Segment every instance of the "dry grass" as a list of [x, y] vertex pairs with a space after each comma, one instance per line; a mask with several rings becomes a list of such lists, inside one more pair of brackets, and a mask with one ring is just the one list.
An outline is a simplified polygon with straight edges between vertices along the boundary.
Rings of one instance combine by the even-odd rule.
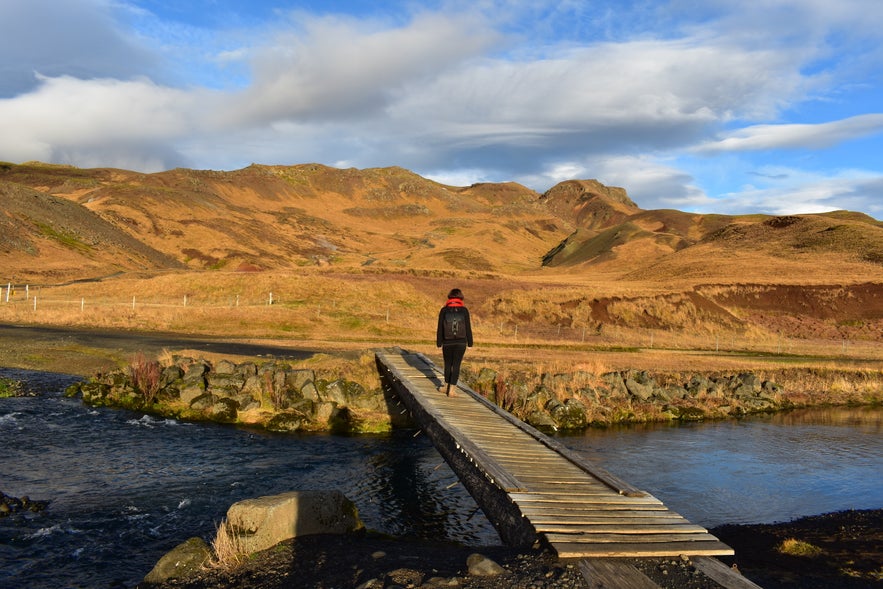
[[778, 545], [777, 551], [788, 556], [805, 557], [813, 558], [822, 554], [822, 549], [810, 543], [796, 539], [792, 538], [785, 540]]
[[[883, 343], [878, 339], [838, 339], [787, 337], [753, 324], [736, 328], [696, 305], [693, 298], [644, 283], [589, 282], [584, 275], [555, 277], [437, 276], [414, 274], [339, 273], [313, 269], [296, 272], [179, 272], [145, 275], [126, 275], [97, 282], [31, 289], [28, 301], [20, 291], [10, 303], [0, 303], [0, 323], [173, 332], [221, 336], [231, 339], [326, 351], [333, 355], [343, 351], [360, 353], [367, 349], [397, 345], [433, 356], [436, 316], [449, 287], [463, 287], [473, 318], [476, 346], [467, 356], [467, 361], [496, 363], [523, 362], [560, 365], [562, 371], [585, 370], [596, 373], [636, 367], [653, 371], [772, 370], [780, 368], [865, 369], [883, 362]], [[609, 306], [610, 317], [603, 323], [589, 317], [590, 302], [618, 290], [620, 297]], [[646, 322], [666, 324], [665, 328], [646, 327]]]
[[229, 571], [237, 568], [249, 557], [249, 552], [245, 545], [228, 525], [225, 519], [218, 525], [215, 537], [212, 543], [213, 558], [208, 563], [208, 567]]

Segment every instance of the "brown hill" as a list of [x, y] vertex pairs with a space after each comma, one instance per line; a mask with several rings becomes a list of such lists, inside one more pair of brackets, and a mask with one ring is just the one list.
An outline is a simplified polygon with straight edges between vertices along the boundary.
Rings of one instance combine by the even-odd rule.
[[184, 266], [173, 258], [152, 248], [85, 208], [69, 201], [17, 184], [0, 181], [0, 200], [3, 204], [3, 215], [0, 219], [0, 259], [8, 281], [37, 275], [50, 279], [65, 279], [104, 275], [127, 270], [176, 269]]
[[543, 199], [549, 209], [561, 218], [566, 219], [575, 225], [587, 229], [602, 229], [624, 221], [641, 210], [628, 196], [624, 189], [616, 187], [608, 187], [594, 180], [570, 180], [558, 184], [543, 194]]
[[254, 166], [230, 172], [178, 169], [151, 175], [116, 169], [86, 169], [35, 163], [19, 165], [0, 164], [0, 184], [4, 203], [2, 269], [9, 278], [45, 282], [88, 278], [126, 271], [191, 269], [260, 270], [329, 265], [344, 270], [370, 266], [372, 272], [468, 272], [571, 281], [583, 276], [599, 279], [684, 286], [709, 282], [832, 283], [879, 280], [883, 275], [883, 224], [861, 213], [846, 212], [778, 217], [759, 215], [731, 216], [640, 209], [622, 188], [607, 187], [594, 180], [563, 181], [542, 195], [516, 183], [445, 186], [400, 168], [337, 169], [315, 164], [291, 166]]
[[[286, 167], [254, 165], [231, 173], [178, 169], [153, 175], [110, 169], [83, 170], [69, 167], [31, 164], [0, 167], [0, 182], [74, 203], [89, 212], [149, 248], [165, 253], [170, 259], [165, 266], [172, 268], [183, 265], [193, 269], [273, 269], [330, 264], [346, 267], [374, 264], [379, 267], [495, 271], [517, 271], [536, 266], [541, 255], [571, 229], [541, 206], [539, 194], [518, 184], [482, 184], [461, 188], [441, 185], [402, 169], [339, 170], [312, 164]], [[19, 275], [40, 276], [39, 270], [20, 267], [10, 249], [2, 261]], [[108, 266], [125, 265], [116, 251], [108, 251]], [[57, 221], [48, 218], [40, 222], [52, 227]], [[68, 228], [77, 226], [73, 213]]]
[[750, 215], [736, 216], [692, 214], [669, 210], [635, 212], [620, 222], [602, 227], [580, 227], [544, 256], [543, 266], [565, 268], [573, 272], [611, 273], [630, 281], [664, 281], [674, 279], [692, 282], [706, 280], [744, 281], [759, 280], [796, 281], [800, 282], [854, 280], [863, 277], [877, 280], [883, 277], [883, 223], [863, 214], [842, 211], [820, 214], [782, 216]]

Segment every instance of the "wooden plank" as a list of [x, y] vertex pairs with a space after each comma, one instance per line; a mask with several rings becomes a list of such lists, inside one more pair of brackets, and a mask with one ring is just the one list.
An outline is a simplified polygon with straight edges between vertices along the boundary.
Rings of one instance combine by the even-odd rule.
[[562, 524], [583, 524], [588, 525], [616, 523], [626, 526], [631, 525], [661, 525], [687, 521], [679, 516], [664, 515], [659, 512], [629, 512], [625, 515], [617, 512], [611, 513], [602, 513], [593, 512], [589, 513], [554, 513], [535, 515], [530, 518], [531, 522], [537, 525]]
[[539, 522], [531, 517], [531, 522], [539, 532], [548, 533], [578, 534], [582, 533], [589, 534], [602, 534], [606, 533], [617, 534], [704, 534], [708, 531], [701, 526], [685, 522], [668, 522], [660, 524], [634, 523], [606, 523], [596, 524], [561, 522]]
[[582, 544], [586, 543], [599, 544], [639, 543], [646, 544], [675, 543], [687, 545], [694, 542], [720, 542], [713, 535], [706, 533], [681, 534], [667, 533], [654, 534], [650, 533], [638, 534], [630, 534], [621, 532], [613, 533], [595, 533], [565, 534], [554, 532], [544, 534], [551, 543], [565, 543]]
[[[562, 492], [538, 492], [520, 493], [511, 493], [512, 499], [519, 503], [525, 502], [542, 503], [550, 503], [581, 504], [583, 498], [578, 495], [570, 494]], [[612, 503], [624, 505], [662, 505], [662, 502], [655, 498], [651, 497], [632, 497], [612, 494], [599, 500], [604, 503]], [[587, 496], [584, 501], [588, 503], [593, 502], [591, 497]]]
[[613, 504], [594, 504], [587, 508], [586, 504], [581, 504], [574, 506], [548, 506], [532, 504], [524, 504], [519, 502], [517, 504], [522, 512], [528, 517], [540, 515], [568, 514], [591, 513], [608, 513], [620, 515], [636, 515], [643, 514], [662, 515], [672, 513], [664, 506], [633, 506]]
[[[482, 450], [455, 428], [448, 423], [443, 414], [433, 408], [423, 405], [422, 407], [427, 419], [431, 419], [445, 430], [451, 437], [460, 451], [466, 453], [476, 464], [480, 464], [482, 469], [491, 480], [500, 485], [501, 489], [514, 491], [523, 490], [524, 486], [507, 471], [501, 467]], [[406, 383], [399, 371], [387, 364], [388, 369], [400, 383]], [[415, 397], [414, 402], [419, 402]]]
[[[586, 486], [582, 487], [568, 487], [561, 483], [553, 484], [546, 482], [537, 483], [523, 473], [516, 473], [519, 480], [527, 486], [531, 494], [542, 494], [546, 496], [553, 496], [560, 497], [571, 502], [577, 503], [581, 501], [590, 501], [605, 498], [615, 499], [622, 496], [612, 494], [608, 488], [598, 489]], [[637, 504], [653, 504], [652, 502], [636, 503]]]
[[762, 589], [761, 587], [743, 576], [736, 570], [727, 566], [718, 559], [705, 556], [700, 556], [692, 559], [693, 563], [698, 570], [722, 586], [728, 589]]
[[530, 467], [525, 468], [512, 468], [519, 471], [519, 477], [524, 479], [525, 482], [531, 482], [537, 485], [543, 485], [549, 487], [550, 492], [555, 486], [562, 492], [580, 492], [580, 488], [584, 488], [594, 490], [600, 490], [609, 495], [616, 495], [608, 486], [592, 485], [592, 481], [587, 480], [584, 478], [570, 478], [575, 475], [568, 473], [544, 474]]
[[659, 589], [658, 585], [632, 565], [619, 561], [608, 559], [583, 559], [578, 562], [578, 567], [589, 589]]
[[696, 556], [709, 556], [732, 555], [734, 551], [720, 542], [697, 542], [690, 544], [688, 548], [684, 543], [679, 542], [670, 545], [666, 544], [629, 543], [613, 544], [589, 544], [559, 543], [551, 545], [560, 558], [623, 557], [647, 558], [670, 557], [677, 557], [681, 555]]

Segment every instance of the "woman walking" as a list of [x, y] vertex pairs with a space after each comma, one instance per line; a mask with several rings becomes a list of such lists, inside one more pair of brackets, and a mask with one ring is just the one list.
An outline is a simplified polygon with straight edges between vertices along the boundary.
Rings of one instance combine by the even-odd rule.
[[453, 388], [455, 389], [459, 378], [460, 366], [466, 351], [467, 347], [472, 347], [473, 341], [469, 311], [464, 305], [464, 297], [461, 289], [455, 288], [449, 292], [447, 302], [439, 312], [436, 345], [442, 348], [444, 363], [444, 385], [439, 387], [439, 392], [443, 392], [448, 396], [454, 396]]

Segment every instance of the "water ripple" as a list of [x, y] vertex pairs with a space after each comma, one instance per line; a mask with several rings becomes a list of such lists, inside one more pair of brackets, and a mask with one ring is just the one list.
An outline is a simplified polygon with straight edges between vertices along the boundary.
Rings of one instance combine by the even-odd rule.
[[[88, 408], [57, 393], [65, 388], [44, 377], [45, 395], [0, 401], [0, 425], [4, 438], [4, 460], [0, 462], [0, 481], [6, 494], [51, 501], [42, 514], [22, 514], [0, 519], [0, 589], [17, 589], [25, 577], [31, 589], [136, 585], [163, 554], [185, 539], [197, 535], [209, 540], [232, 502], [294, 490], [337, 489], [354, 501], [366, 526], [384, 533], [481, 545], [499, 543], [496, 532], [427, 439], [406, 433], [374, 436], [282, 435], [224, 426], [185, 424], [126, 411]], [[696, 523], [783, 520], [800, 513], [820, 513], [846, 507], [866, 508], [882, 506], [880, 412], [875, 423], [862, 421], [849, 424], [821, 422], [758, 420], [668, 428], [613, 429], [561, 440], [614, 473], [647, 490]]]

